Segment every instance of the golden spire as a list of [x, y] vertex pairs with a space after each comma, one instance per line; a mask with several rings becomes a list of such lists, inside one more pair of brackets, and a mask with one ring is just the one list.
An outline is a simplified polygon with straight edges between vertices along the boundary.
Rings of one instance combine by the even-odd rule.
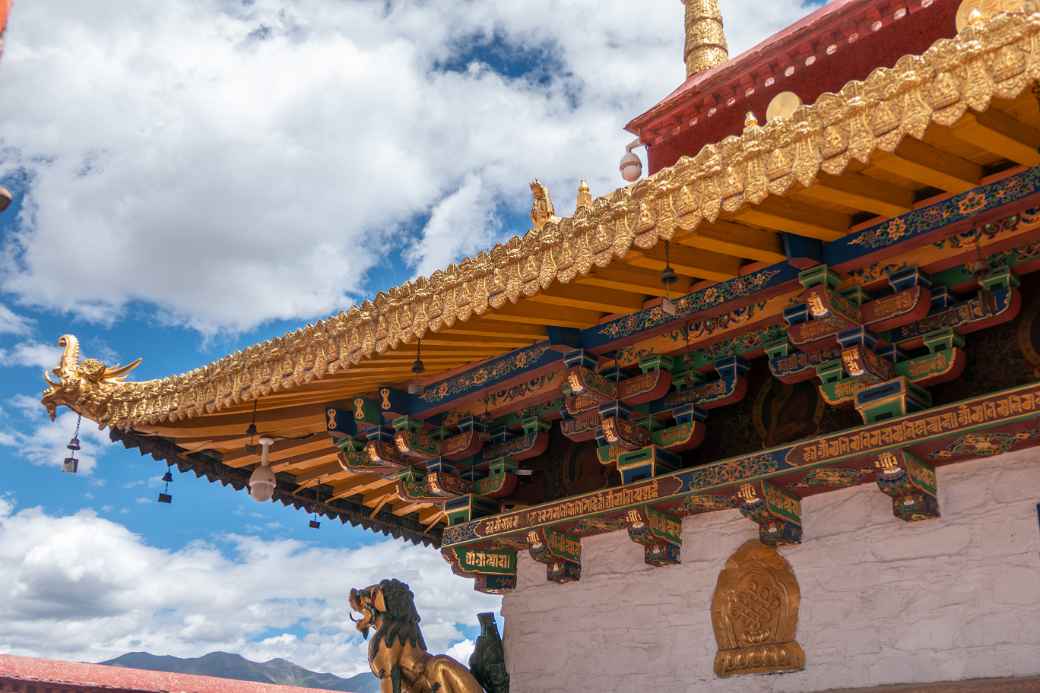
[[581, 180], [578, 188], [576, 210], [591, 209], [593, 205], [593, 200], [588, 183], [584, 180]]
[[686, 32], [685, 59], [688, 78], [728, 61], [729, 57], [722, 16], [717, 0], [683, 0], [686, 6], [686, 16], [685, 20]]

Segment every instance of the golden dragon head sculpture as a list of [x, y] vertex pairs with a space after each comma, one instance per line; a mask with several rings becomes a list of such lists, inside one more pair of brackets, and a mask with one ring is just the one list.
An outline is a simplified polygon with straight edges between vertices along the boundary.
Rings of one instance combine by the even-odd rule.
[[[131, 372], [141, 364], [141, 358], [123, 366], [111, 367], [96, 359], [81, 359], [79, 341], [74, 335], [66, 334], [59, 338], [58, 345], [64, 349], [59, 364], [49, 373], [45, 370], [43, 376], [47, 386], [40, 401], [47, 409], [53, 421], [59, 406], [66, 406], [88, 416], [104, 410], [106, 405]], [[52, 380], [50, 374], [56, 376], [58, 380]]]

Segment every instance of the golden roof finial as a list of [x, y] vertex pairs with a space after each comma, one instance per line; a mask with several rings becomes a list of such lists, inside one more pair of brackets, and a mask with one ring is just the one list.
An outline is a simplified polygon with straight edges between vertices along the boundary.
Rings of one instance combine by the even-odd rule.
[[729, 57], [722, 16], [717, 0], [683, 0], [686, 6], [685, 26], [686, 30], [685, 59], [688, 78], [728, 61]]
[[580, 182], [577, 195], [577, 199], [576, 210], [591, 209], [593, 205], [593, 199], [591, 194], [589, 185], [586, 180], [582, 179]]
[[551, 221], [558, 221], [550, 194], [546, 186], [536, 179], [530, 183], [532, 195], [531, 220], [534, 229], [541, 230], [545, 225]]

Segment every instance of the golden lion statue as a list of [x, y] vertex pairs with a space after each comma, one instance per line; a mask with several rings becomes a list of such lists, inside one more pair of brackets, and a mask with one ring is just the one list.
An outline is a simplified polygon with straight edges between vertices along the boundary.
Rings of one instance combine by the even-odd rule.
[[451, 657], [428, 654], [419, 624], [420, 618], [414, 604], [414, 597], [408, 585], [395, 579], [389, 579], [363, 589], [352, 589], [349, 598], [350, 609], [361, 615], [361, 619], [350, 617], [364, 637], [368, 640], [369, 630], [375, 631], [369, 645], [369, 661], [372, 672], [380, 680], [380, 693], [482, 693], [483, 689], [468, 669]]

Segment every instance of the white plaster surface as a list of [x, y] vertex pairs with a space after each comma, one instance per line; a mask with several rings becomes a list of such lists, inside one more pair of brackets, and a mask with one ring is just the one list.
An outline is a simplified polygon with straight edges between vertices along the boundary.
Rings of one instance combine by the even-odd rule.
[[589, 538], [583, 541], [583, 576], [579, 583], [558, 585], [545, 582], [545, 566], [521, 556], [518, 590], [504, 598], [505, 646], [513, 693], [680, 691], [816, 691], [831, 688], [1040, 674], [1040, 534], [1036, 506], [1040, 499], [1040, 450], [1030, 450], [938, 469], [941, 519], [908, 524], [892, 516], [891, 499], [869, 484], [803, 499], [803, 544], [781, 549], [798, 578], [802, 598], [797, 638], [807, 655], [805, 672], [717, 679], [712, 671], [716, 648], [709, 609], [717, 577], [728, 557], [744, 542], [757, 536], [757, 527], [734, 509], [685, 519], [682, 565], [656, 569], [643, 564], [643, 549], [621, 532]]

